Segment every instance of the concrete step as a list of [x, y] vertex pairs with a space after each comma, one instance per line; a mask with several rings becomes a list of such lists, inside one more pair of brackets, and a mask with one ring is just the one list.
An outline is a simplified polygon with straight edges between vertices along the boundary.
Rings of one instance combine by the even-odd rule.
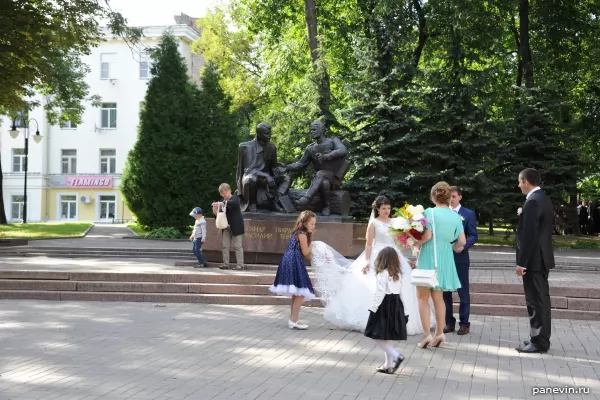
[[10, 253], [2, 252], [0, 256], [3, 257], [37, 257], [60, 258], [78, 259], [101, 258], [130, 258], [163, 259], [184, 260], [188, 261], [187, 265], [193, 264], [194, 256], [188, 252], [187, 253], [164, 253], [160, 252], [150, 253], [139, 253], [135, 252], [129, 253], [124, 252], [122, 253], [113, 252], [109, 253], [103, 252], [89, 252], [83, 253], [79, 252], [65, 253], [44, 252], [34, 251], [36, 252], [16, 253], [12, 254]]
[[[0, 253], [0, 257], [33, 257], [84, 258], [151, 258], [174, 259], [176, 266], [192, 266], [195, 259], [190, 249], [170, 248], [130, 248], [126, 249], [120, 248], [94, 247], [83, 248], [63, 247], [30, 247], [17, 247], [3, 248]], [[600, 271], [600, 266], [590, 262], [584, 262], [574, 258], [567, 261], [557, 260], [556, 270], [591, 271]], [[514, 261], [506, 259], [478, 259], [475, 255], [471, 261], [471, 268], [514, 268]], [[220, 258], [220, 252], [208, 252], [206, 255], [209, 260], [215, 261]], [[273, 256], [269, 263], [276, 263], [279, 257]], [[252, 259], [252, 254], [248, 254], [248, 259]], [[269, 268], [277, 268], [270, 265]]]
[[[196, 303], [234, 305], [289, 305], [289, 299], [281, 296], [266, 296], [219, 294], [160, 293], [97, 292], [57, 291], [34, 291], [12, 290], [0, 290], [0, 300], [21, 300], [25, 299], [59, 301], [106, 301], [129, 302], [176, 303]], [[471, 304], [471, 314], [499, 316], [510, 316], [527, 317], [527, 309], [523, 306], [487, 304]], [[567, 309], [552, 309], [552, 319], [600, 320], [600, 311], [575, 310]], [[305, 303], [304, 306], [322, 308], [322, 304], [318, 298]], [[454, 305], [454, 311], [458, 313], [458, 305]]]
[[270, 285], [233, 284], [211, 283], [166, 283], [144, 282], [116, 282], [94, 281], [65, 281], [43, 280], [22, 280], [10, 279], [8, 280], [0, 280], [0, 290], [39, 291], [67, 291], [90, 292], [116, 292], [139, 293], [175, 293], [222, 294], [272, 296], [268, 289]]
[[[89, 292], [67, 291], [35, 291], [13, 290], [0, 290], [0, 300], [30, 299], [37, 300], [66, 301], [106, 301], [129, 302], [177, 303], [197, 303], [212, 304], [235, 305], [290, 305], [290, 299], [282, 296], [267, 296], [245, 295], [219, 294], [164, 293], [140, 293], [118, 292]], [[314, 307], [322, 307], [320, 300], [314, 299], [303, 304], [303, 306]]]
[[[162, 293], [179, 294], [183, 293], [202, 294], [219, 294], [265, 296], [273, 296], [268, 289], [272, 281], [265, 280], [259, 284], [253, 283], [225, 283], [221, 282], [205, 283], [147, 282], [108, 281], [62, 280], [0, 279], [0, 291], [42, 291], [47, 292], [56, 291], [98, 292], [145, 293]], [[471, 292], [471, 304], [510, 306], [526, 306], [525, 297], [521, 294], [503, 294]], [[552, 296], [552, 307], [556, 309], [565, 309], [591, 311], [600, 311], [600, 299], [580, 298], [570, 298], [559, 296]], [[454, 298], [458, 303], [458, 296], [455, 292]]]
[[[193, 269], [188, 273], [184, 273], [167, 271], [163, 273], [137, 273], [115, 272], [70, 272], [50, 271], [0, 270], [0, 280], [63, 280], [81, 282], [101, 281], [112, 282], [129, 282], [178, 283], [191, 284], [195, 283], [245, 285], [272, 285], [274, 278], [274, 274], [267, 273], [261, 274], [250, 271], [229, 270], [225, 271], [214, 269]], [[479, 283], [475, 282], [470, 284], [471, 293], [495, 295], [498, 300], [494, 304], [513, 304], [514, 298], [509, 295], [523, 296], [523, 286], [519, 284], [495, 283]], [[600, 288], [584, 287], [551, 286], [550, 291], [552, 296], [558, 298], [563, 297], [589, 299], [600, 299]]]
[[147, 248], [133, 248], [111, 247], [65, 247], [53, 246], [44, 247], [43, 245], [39, 246], [32, 246], [16, 248], [4, 249], [1, 254], [18, 253], [27, 253], [36, 252], [53, 253], [62, 254], [77, 253], [84, 254], [88, 253], [125, 254], [129, 254], [133, 253], [140, 254], [169, 253], [178, 254], [191, 254], [191, 243], [189, 248], [163, 248], [159, 247]]
[[[526, 306], [501, 305], [485, 304], [471, 304], [471, 314], [498, 316], [505, 316], [528, 317]], [[570, 309], [565, 309], [553, 308], [551, 312], [552, 319], [592, 320], [599, 321], [600, 319], [600, 311], [594, 311]], [[454, 305], [454, 312], [458, 314], [458, 305]]]

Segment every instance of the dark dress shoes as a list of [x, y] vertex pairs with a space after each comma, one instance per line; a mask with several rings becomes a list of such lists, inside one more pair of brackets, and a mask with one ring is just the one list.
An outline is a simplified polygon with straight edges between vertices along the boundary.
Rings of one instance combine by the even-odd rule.
[[454, 332], [455, 330], [455, 326], [453, 325], [446, 325], [443, 329], [443, 333], [447, 333]]
[[465, 335], [469, 333], [470, 332], [470, 328], [465, 326], [461, 326], [457, 332], [457, 335]]
[[548, 349], [544, 349], [526, 341], [523, 346], [516, 348], [517, 351], [521, 353], [547, 353]]

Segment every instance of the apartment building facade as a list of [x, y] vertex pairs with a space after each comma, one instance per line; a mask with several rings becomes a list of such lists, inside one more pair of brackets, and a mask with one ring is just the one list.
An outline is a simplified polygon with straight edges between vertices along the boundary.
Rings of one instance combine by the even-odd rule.
[[[27, 222], [42, 221], [91, 221], [98, 222], [133, 219], [120, 191], [121, 179], [128, 155], [137, 140], [140, 109], [144, 100], [150, 77], [150, 59], [146, 49], [156, 46], [164, 31], [168, 28], [178, 41], [180, 53], [187, 62], [189, 75], [199, 84], [199, 71], [203, 63], [201, 56], [192, 53], [191, 45], [199, 36], [198, 29], [194, 26], [192, 18], [182, 19], [183, 15], [176, 17], [177, 25], [143, 27], [144, 36], [139, 47], [132, 48], [123, 40], [105, 30], [105, 41], [83, 60], [91, 68], [86, 80], [90, 88], [90, 93], [101, 96], [101, 107], [86, 104], [80, 125], [69, 121], [59, 125], [49, 125], [42, 107], [29, 111], [29, 145], [27, 191]], [[24, 174], [25, 160], [23, 124], [17, 121], [19, 136], [14, 140], [9, 133], [13, 121], [5, 116], [1, 121], [0, 146], [3, 176], [3, 197], [6, 215], [10, 222], [22, 221], [24, 199]], [[32, 139], [38, 129], [43, 138], [38, 144]]]

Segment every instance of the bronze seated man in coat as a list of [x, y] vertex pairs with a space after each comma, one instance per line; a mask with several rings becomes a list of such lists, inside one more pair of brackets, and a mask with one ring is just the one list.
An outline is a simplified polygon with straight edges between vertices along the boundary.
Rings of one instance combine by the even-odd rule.
[[238, 150], [238, 161], [236, 177], [238, 195], [242, 201], [242, 211], [256, 212], [258, 207], [265, 208], [281, 212], [285, 212], [278, 199], [287, 194], [292, 178], [281, 174], [277, 168], [277, 158], [276, 147], [271, 141], [271, 126], [263, 122], [256, 126], [256, 140], [240, 143]]

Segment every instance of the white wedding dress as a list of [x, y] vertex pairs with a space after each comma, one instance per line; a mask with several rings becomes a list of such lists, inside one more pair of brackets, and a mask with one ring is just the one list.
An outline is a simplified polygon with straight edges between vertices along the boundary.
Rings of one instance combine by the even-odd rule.
[[[376, 275], [374, 263], [379, 251], [386, 247], [391, 246], [397, 251], [401, 264], [402, 291], [401, 296], [405, 312], [409, 317], [407, 325], [407, 331], [410, 336], [423, 333], [416, 295], [416, 288], [410, 283], [412, 270], [406, 258], [396, 246], [393, 239], [389, 234], [390, 223], [385, 223], [372, 218], [369, 223], [374, 225], [375, 235], [369, 264], [371, 267], [366, 275], [361, 271], [367, 264], [364, 251], [356, 260], [348, 260], [324, 242], [316, 241], [312, 242], [312, 265], [315, 277], [314, 286], [320, 297], [325, 308], [324, 313], [325, 320], [340, 328], [353, 330], [364, 331], [369, 317], [369, 310], [376, 288]], [[431, 326], [435, 328], [435, 319], [430, 298]]]

